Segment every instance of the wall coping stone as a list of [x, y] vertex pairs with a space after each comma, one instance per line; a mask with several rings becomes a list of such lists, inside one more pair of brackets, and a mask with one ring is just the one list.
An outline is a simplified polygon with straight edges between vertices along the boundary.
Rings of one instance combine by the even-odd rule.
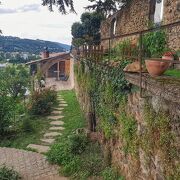
[[[169, 101], [177, 103], [180, 103], [180, 79], [167, 76], [164, 75], [156, 77], [152, 77], [147, 73], [143, 73], [142, 76], [142, 88], [151, 93], [152, 95], [159, 96]], [[126, 80], [130, 82], [130, 83], [140, 87], [140, 77], [139, 73], [133, 73], [125, 72], [125, 76]]]

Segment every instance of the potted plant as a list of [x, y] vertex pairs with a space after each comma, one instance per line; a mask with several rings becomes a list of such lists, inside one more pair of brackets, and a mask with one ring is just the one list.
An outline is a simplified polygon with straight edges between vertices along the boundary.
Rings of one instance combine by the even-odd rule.
[[167, 52], [165, 52], [162, 57], [163, 60], [174, 60], [174, 57], [176, 53], [171, 51]]
[[167, 40], [165, 31], [159, 30], [158, 31], [152, 32], [150, 32], [144, 35], [143, 40], [143, 45], [145, 56], [148, 57], [145, 61], [145, 63], [147, 70], [151, 76], [155, 77], [156, 76], [162, 75], [169, 67], [171, 63], [167, 62], [156, 61], [158, 60], [156, 59], [163, 60], [170, 60], [169, 55], [167, 59], [164, 55], [164, 59], [162, 59], [162, 57], [166, 51], [167, 49]]

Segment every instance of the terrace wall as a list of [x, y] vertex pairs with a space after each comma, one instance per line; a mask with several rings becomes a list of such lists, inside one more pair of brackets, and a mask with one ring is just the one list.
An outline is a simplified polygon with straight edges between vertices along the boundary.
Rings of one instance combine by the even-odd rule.
[[[178, 169], [178, 165], [180, 162], [180, 158], [179, 154], [180, 150], [180, 100], [180, 80], [163, 77], [156, 78], [152, 78], [147, 74], [145, 74], [142, 79], [143, 97], [139, 96], [141, 91], [137, 90], [128, 95], [128, 100], [126, 106], [126, 110], [129, 116], [134, 118], [137, 125], [137, 133], [138, 140], [136, 145], [137, 151], [136, 155], [124, 152], [124, 141], [121, 136], [119, 136], [122, 127], [117, 124], [112, 130], [115, 136], [106, 139], [104, 132], [98, 129], [96, 133], [92, 133], [91, 138], [99, 141], [104, 149], [104, 156], [107, 162], [113, 165], [119, 171], [121, 175], [125, 176], [127, 180], [157, 180], [174, 179], [178, 179], [180, 173]], [[86, 116], [86, 118], [89, 123], [89, 127], [91, 127], [91, 104], [90, 97], [86, 88], [84, 87], [75, 80], [75, 88], [79, 102]], [[149, 106], [153, 112], [165, 114], [165, 117], [168, 117], [168, 127], [166, 124], [166, 119], [151, 119], [153, 125], [157, 120], [160, 125], [153, 133], [153, 127], [148, 124], [145, 113], [147, 105]], [[139, 87], [139, 73], [126, 73], [125, 78], [132, 84]], [[97, 127], [102, 120], [97, 117]], [[166, 152], [171, 153], [172, 157], [168, 159], [170, 155], [166, 156]], [[160, 136], [166, 141], [160, 143]], [[174, 175], [171, 177], [166, 175], [168, 174]]]

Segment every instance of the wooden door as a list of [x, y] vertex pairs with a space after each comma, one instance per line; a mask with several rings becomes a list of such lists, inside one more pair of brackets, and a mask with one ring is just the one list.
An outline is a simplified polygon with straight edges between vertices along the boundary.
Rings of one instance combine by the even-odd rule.
[[60, 61], [59, 65], [60, 75], [60, 76], [64, 76], [65, 74], [65, 61]]

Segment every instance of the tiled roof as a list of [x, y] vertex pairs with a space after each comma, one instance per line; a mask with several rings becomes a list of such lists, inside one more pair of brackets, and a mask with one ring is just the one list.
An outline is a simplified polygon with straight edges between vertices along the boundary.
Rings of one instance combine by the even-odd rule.
[[69, 53], [65, 52], [61, 52], [63, 53], [56, 53], [50, 54], [50, 57], [37, 60], [36, 60], [26, 63], [26, 65], [35, 64], [39, 62], [45, 61], [49, 61], [53, 60], [62, 59], [63, 60], [70, 59], [70, 53], [68, 52]]

